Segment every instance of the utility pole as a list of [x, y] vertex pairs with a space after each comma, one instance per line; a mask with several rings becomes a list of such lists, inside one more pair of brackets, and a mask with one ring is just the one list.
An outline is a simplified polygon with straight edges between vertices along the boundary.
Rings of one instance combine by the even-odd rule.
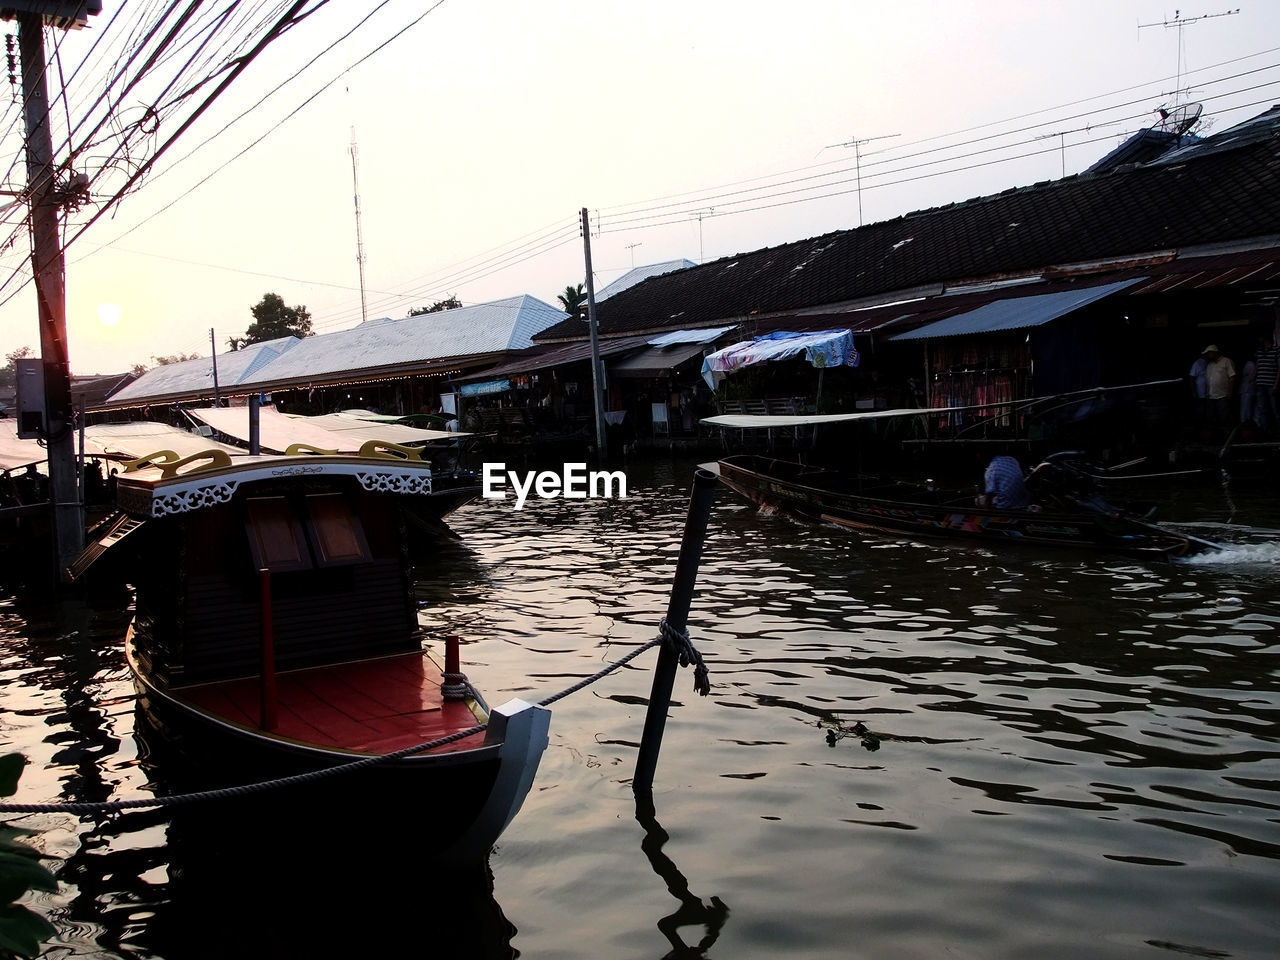
[[215, 407], [221, 407], [217, 363], [217, 352], [215, 332], [215, 328], [210, 328], [211, 352], [212, 369]]
[[61, 27], [85, 25], [63, 8], [79, 6], [79, 17], [100, 11], [100, 4], [51, 4], [23, 4], [12, 12], [18, 23], [24, 101], [33, 280], [36, 293], [45, 396], [45, 436], [48, 458], [55, 570], [59, 579], [83, 549], [84, 535], [77, 471], [65, 309], [65, 262], [61, 243], [59, 217], [61, 203], [54, 166], [43, 30], [46, 17]]
[[901, 135], [896, 133], [895, 134], [859, 139], [855, 138], [839, 144], [829, 145], [831, 147], [852, 147], [855, 151], [855, 169], [856, 189], [858, 205], [858, 225], [861, 226], [863, 222], [863, 215], [861, 199], [860, 154], [861, 145], [877, 140], [893, 138]]
[[358, 155], [355, 130], [354, 125], [351, 129], [350, 153], [352, 160], [355, 212], [357, 249], [357, 259], [361, 297], [362, 315], [362, 323], [367, 322], [367, 310], [364, 269], [365, 259], [363, 244], [357, 162]]
[[588, 210], [585, 206], [581, 211], [581, 225], [584, 243], [587, 300], [591, 350], [592, 380], [597, 448], [598, 457], [602, 460], [607, 456], [607, 439], [603, 403], [599, 346], [595, 306], [594, 287], [590, 242], [590, 228]]

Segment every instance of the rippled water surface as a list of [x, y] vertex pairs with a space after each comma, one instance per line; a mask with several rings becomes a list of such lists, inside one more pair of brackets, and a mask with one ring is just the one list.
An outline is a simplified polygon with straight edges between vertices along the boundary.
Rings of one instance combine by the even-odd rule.
[[[1156, 563], [1072, 553], [1006, 553], [860, 537], [759, 514], [724, 490], [718, 491], [689, 627], [711, 670], [712, 695], [695, 697], [690, 670], [680, 671], [650, 806], [637, 807], [630, 785], [656, 653], [555, 704], [550, 743], [529, 800], [490, 858], [491, 882], [458, 882], [405, 855], [398, 837], [436, 825], [350, 822], [340, 810], [319, 812], [315, 847], [301, 851], [208, 842], [217, 807], [86, 819], [51, 814], [25, 818], [59, 862], [60, 892], [33, 901], [60, 929], [51, 956], [393, 956], [918, 958], [1276, 957], [1280, 948], [1280, 514], [1261, 491], [1161, 490], [1169, 517], [1231, 549], [1205, 562]], [[467, 674], [495, 705], [514, 695], [539, 700], [593, 673], [653, 636], [667, 601], [692, 480], [692, 462], [629, 465], [632, 497], [624, 501], [477, 502], [452, 518], [458, 540], [424, 552], [421, 619], [430, 630], [463, 636]], [[128, 611], [41, 604], [11, 596], [0, 607], [4, 740], [32, 758], [19, 797], [27, 801], [133, 798], [156, 788], [133, 733], [133, 701], [119, 646]]]

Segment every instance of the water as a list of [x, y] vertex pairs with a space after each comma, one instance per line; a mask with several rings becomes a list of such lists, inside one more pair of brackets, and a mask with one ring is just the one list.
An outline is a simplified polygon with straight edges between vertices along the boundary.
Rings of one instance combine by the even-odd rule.
[[[404, 833], [444, 825], [350, 822], [338, 811], [299, 811], [317, 819], [316, 843], [303, 851], [244, 841], [231, 812], [205, 808], [81, 820], [59, 814], [24, 818], [59, 862], [60, 892], [32, 901], [60, 930], [49, 956], [117, 957], [515, 955], [538, 958], [780, 957], [931, 958], [1203, 957], [1274, 958], [1280, 947], [1280, 510], [1260, 491], [1189, 488], [1161, 492], [1167, 516], [1231, 547], [1222, 557], [1170, 564], [1051, 552], [1004, 553], [854, 536], [757, 514], [724, 489], [718, 493], [689, 627], [711, 670], [711, 696], [694, 696], [691, 671], [681, 670], [649, 808], [637, 809], [630, 785], [655, 652], [554, 706], [551, 741], [529, 800], [490, 858], [491, 878], [457, 882], [402, 854]], [[651, 638], [665, 609], [692, 479], [692, 463], [629, 466], [634, 497], [621, 502], [474, 503], [452, 519], [460, 539], [428, 553], [437, 579], [419, 590], [427, 627], [463, 635], [465, 670], [492, 703], [554, 694]], [[118, 647], [127, 611], [38, 606], [14, 596], [0, 606], [3, 739], [32, 758], [19, 795], [28, 801], [142, 796], [157, 777], [135, 737], [131, 690]]]

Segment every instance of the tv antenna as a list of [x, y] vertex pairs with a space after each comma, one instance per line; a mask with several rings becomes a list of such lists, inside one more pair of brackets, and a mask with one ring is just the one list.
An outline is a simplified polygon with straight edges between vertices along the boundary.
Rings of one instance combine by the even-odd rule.
[[1039, 135], [1035, 139], [1041, 140], [1056, 137], [1060, 139], [1060, 152], [1062, 175], [1065, 179], [1065, 136], [1070, 133], [1083, 132], [1090, 132], [1099, 127], [1116, 125], [1119, 121], [1113, 121], [1100, 124], [1089, 124], [1082, 127]]
[[1183, 17], [1177, 8], [1172, 19], [1166, 17], [1163, 21], [1144, 24], [1138, 23], [1139, 30], [1151, 27], [1162, 27], [1166, 29], [1176, 28], [1178, 32], [1177, 45], [1177, 67], [1176, 82], [1174, 94], [1175, 102], [1182, 93], [1181, 82], [1184, 54], [1184, 40], [1183, 31], [1185, 27], [1207, 20], [1236, 15], [1241, 12], [1240, 8], [1217, 13], [1205, 14]]
[[643, 244], [641, 242], [630, 243], [625, 245], [627, 249], [631, 252], [631, 266], [634, 270], [635, 264], [634, 248]]
[[839, 147], [844, 148], [853, 148], [855, 152], [855, 167], [856, 189], [858, 201], [858, 225], [861, 226], [863, 222], [861, 195], [860, 164], [860, 149], [861, 145], [878, 140], [887, 139], [897, 137], [902, 134], [893, 134], [859, 139], [855, 138], [845, 142], [831, 145], [823, 149]]
[[703, 237], [702, 222], [705, 217], [709, 217], [714, 215], [714, 207], [710, 207], [703, 211], [699, 211], [690, 215], [690, 219], [697, 219], [699, 224], [700, 263], [705, 262], [705, 257], [703, 247]]
[[358, 182], [358, 154], [355, 127], [351, 126], [351, 141], [349, 150], [352, 162], [355, 212], [357, 251], [357, 262], [359, 273], [362, 315], [362, 323], [367, 321], [367, 305], [365, 289], [364, 264], [366, 259], [363, 246], [361, 221], [360, 198]]

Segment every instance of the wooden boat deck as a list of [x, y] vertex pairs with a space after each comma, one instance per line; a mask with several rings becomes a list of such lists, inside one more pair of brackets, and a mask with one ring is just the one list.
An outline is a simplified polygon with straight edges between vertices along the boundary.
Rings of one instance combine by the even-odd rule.
[[[302, 669], [276, 674], [278, 723], [271, 733], [285, 739], [361, 754], [383, 755], [467, 729], [479, 723], [465, 701], [443, 701], [440, 690], [441, 675], [438, 667], [423, 653], [417, 651], [370, 660]], [[259, 729], [261, 689], [257, 676], [170, 690], [170, 694], [189, 702], [200, 710], [249, 729]], [[473, 749], [483, 744], [484, 732], [431, 751], [435, 753]]]

